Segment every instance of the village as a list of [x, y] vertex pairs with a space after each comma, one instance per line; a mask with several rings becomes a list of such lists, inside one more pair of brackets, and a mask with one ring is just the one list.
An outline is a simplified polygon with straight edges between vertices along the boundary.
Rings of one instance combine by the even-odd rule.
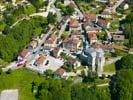
[[132, 82], [133, 72], [133, 35], [133, 23], [133, 4], [132, 0], [2, 0], [0, 3], [0, 81], [0, 100], [132, 100], [133, 98], [133, 86]]
[[[116, 48], [117, 48], [121, 49], [115, 44], [118, 44], [118, 46], [123, 44], [125, 40], [125, 37], [122, 30], [120, 30], [119, 21], [123, 19], [125, 16], [120, 17], [119, 18], [120, 14], [116, 12], [116, 8], [125, 0], [109, 0], [111, 1], [105, 0], [97, 0], [91, 5], [93, 10], [94, 9], [98, 9], [100, 7], [99, 2], [105, 3], [106, 7], [99, 13], [94, 13], [90, 11], [83, 13], [79, 8], [75, 1], [67, 0], [62, 0], [62, 4], [65, 5], [71, 5], [75, 6], [75, 10], [72, 16], [61, 16], [59, 25], [55, 26], [51, 25], [49, 25], [50, 30], [46, 33], [42, 33], [41, 37], [33, 37], [31, 41], [21, 52], [18, 56], [16, 61], [12, 63], [5, 68], [3, 68], [3, 71], [6, 71], [10, 69], [17, 69], [25, 66], [27, 68], [41, 74], [45, 74], [46, 72], [51, 71], [55, 74], [55, 78], [62, 78], [66, 80], [70, 78], [70, 77], [74, 79], [76, 77], [77, 79], [77, 77], [82, 80], [82, 76], [83, 72], [86, 76], [89, 69], [90, 70], [98, 73], [98, 76], [102, 76], [104, 75], [107, 77], [111, 76], [115, 74], [115, 71], [108, 72], [104, 71], [104, 66], [115, 62], [121, 58], [121, 56], [117, 55], [115, 52]], [[49, 8], [48, 12], [57, 13], [55, 9], [51, 9]], [[124, 9], [128, 9], [128, 4], [124, 4]], [[54, 1], [50, 1], [51, 6], [56, 1], [52, 0]]]

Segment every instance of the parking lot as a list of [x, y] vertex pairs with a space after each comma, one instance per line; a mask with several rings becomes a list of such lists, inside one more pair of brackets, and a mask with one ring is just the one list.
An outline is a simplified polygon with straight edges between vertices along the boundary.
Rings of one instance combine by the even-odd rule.
[[27, 67], [27, 68], [38, 72], [43, 74], [47, 69], [49, 69], [53, 71], [55, 71], [59, 68], [64, 64], [63, 60], [57, 59], [51, 56], [46, 56], [46, 61], [50, 61], [49, 62], [47, 65], [40, 66], [42, 67], [36, 66], [34, 64], [35, 60], [33, 60], [25, 66]]

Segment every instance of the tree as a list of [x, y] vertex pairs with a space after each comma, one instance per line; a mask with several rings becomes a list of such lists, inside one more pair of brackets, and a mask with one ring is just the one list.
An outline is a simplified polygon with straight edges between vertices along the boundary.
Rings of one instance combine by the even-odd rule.
[[98, 76], [97, 72], [89, 71], [88, 70], [88, 75], [84, 77], [83, 82], [94, 82], [95, 80], [96, 78], [97, 80]]
[[11, 17], [7, 16], [9, 17], [9, 19], [7, 18], [3, 21], [8, 24], [4, 29], [3, 34], [7, 35], [6, 36], [2, 35], [0, 35], [0, 58], [4, 60], [9, 62], [15, 59], [16, 59], [17, 56], [22, 49], [29, 43], [33, 36], [39, 36], [43, 30], [44, 29], [47, 27], [48, 21], [47, 23], [47, 18], [39, 17], [33, 17], [29, 20], [24, 20], [20, 22], [12, 28], [9, 28], [9, 25], [13, 22], [10, 22], [11, 20], [9, 22], [7, 21], [11, 18], [10, 17], [13, 18], [13, 17], [9, 16]]
[[116, 69], [119, 69], [117, 70], [122, 69], [133, 69], [133, 55], [131, 54], [129, 54], [123, 57], [118, 61], [116, 63]]
[[6, 23], [4, 21], [0, 21], [0, 31], [4, 31], [5, 27], [6, 27]]
[[39, 84], [41, 85], [38, 86], [41, 86], [41, 89], [37, 88], [39, 89], [39, 93], [38, 91], [39, 95], [38, 94], [39, 97], [38, 98], [42, 100], [44, 99], [47, 100], [71, 100], [70, 85], [67, 81], [67, 84], [64, 83], [64, 81], [55, 79], [50, 79], [48, 80], [47, 80]]
[[128, 47], [131, 48], [133, 47], [133, 40], [132, 42], [133, 38], [133, 13], [131, 12], [126, 18], [125, 22], [124, 20], [125, 25], [124, 32], [126, 36], [129, 40], [129, 42]]
[[132, 85], [133, 81], [133, 77], [132, 79], [133, 75], [133, 70], [131, 69], [123, 69], [119, 71], [116, 73], [116, 76], [114, 80], [112, 80], [112, 83], [110, 88], [111, 90], [112, 96], [114, 100], [132, 100], [133, 98], [133, 83]]
[[2, 69], [0, 67], [0, 76], [2, 73]]
[[24, 13], [28, 15], [32, 14], [36, 12], [36, 8], [34, 6], [30, 5], [29, 6], [25, 6], [24, 9]]
[[68, 15], [72, 15], [73, 14], [75, 10], [73, 5], [69, 5], [68, 7], [67, 5], [67, 13]]
[[6, 74], [11, 74], [12, 70], [10, 69], [9, 68], [7, 72], [6, 70]]
[[82, 84], [77, 84], [73, 86], [72, 85], [71, 94], [71, 99], [74, 100], [111, 100], [110, 93], [109, 94], [109, 89], [107, 88], [103, 88], [93, 87], [87, 88], [89, 87]]
[[47, 17], [48, 23], [54, 24], [55, 22], [56, 24], [56, 15], [50, 12]]
[[31, 84], [32, 85], [31, 90], [31, 92], [35, 92], [34, 91], [36, 84], [33, 80]]
[[48, 3], [44, 0], [27, 0], [35, 7], [36, 7], [37, 10], [40, 10], [38, 9], [43, 7]]
[[54, 76], [53, 71], [49, 69], [47, 70], [43, 73], [47, 76], [45, 77], [52, 78]]

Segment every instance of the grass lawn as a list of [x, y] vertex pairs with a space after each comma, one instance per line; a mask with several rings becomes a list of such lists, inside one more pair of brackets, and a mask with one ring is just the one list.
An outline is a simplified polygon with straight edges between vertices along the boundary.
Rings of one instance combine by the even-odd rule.
[[121, 50], [115, 49], [115, 52], [117, 56], [124, 56], [128, 54], [127, 52]]
[[6, 62], [1, 59], [0, 60], [0, 67], [4, 67], [9, 64], [7, 63], [9, 62]]
[[19, 69], [13, 72], [11, 72], [11, 74], [2, 73], [0, 76], [0, 91], [4, 90], [5, 89], [18, 89], [19, 91], [19, 100], [35, 100], [33, 93], [31, 91], [31, 83], [34, 79], [35, 82], [41, 83], [40, 82], [45, 80], [45, 77], [40, 76], [35, 73], [32, 72], [27, 69], [23, 68], [21, 69]]
[[96, 85], [105, 84], [110, 82], [110, 79], [106, 78], [107, 79], [98, 79], [100, 78], [94, 80], [96, 81], [93, 82], [88, 82], [87, 85], [93, 86], [95, 84]]
[[111, 63], [113, 64], [105, 65], [104, 68], [104, 72], [115, 72], [116, 71], [115, 67], [115, 63]]

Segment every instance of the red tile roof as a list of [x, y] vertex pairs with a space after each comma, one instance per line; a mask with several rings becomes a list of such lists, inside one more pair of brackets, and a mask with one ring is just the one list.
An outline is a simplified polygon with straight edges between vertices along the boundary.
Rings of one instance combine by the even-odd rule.
[[77, 60], [71, 57], [69, 57], [68, 60], [69, 63], [74, 64], [76, 61]]
[[113, 48], [113, 46], [111, 45], [100, 45], [101, 48]]
[[96, 14], [91, 13], [87, 13], [85, 14], [84, 15], [86, 20], [89, 21], [96, 21]]
[[94, 44], [90, 46], [94, 48], [99, 48], [108, 49], [112, 49], [113, 47], [113, 45], [103, 44]]
[[98, 23], [106, 25], [109, 23], [108, 21], [103, 19], [99, 19], [98, 22]]
[[47, 57], [42, 56], [44, 55], [39, 55], [41, 56], [37, 59], [36, 63], [37, 61], [37, 64], [43, 64], [43, 63], [46, 58]]
[[71, 35], [80, 35], [81, 34], [80, 31], [76, 31], [71, 33], [73, 34]]
[[27, 49], [23, 49], [20, 55], [23, 57], [25, 57], [29, 52], [29, 50]]
[[66, 42], [71, 43], [69, 42], [76, 44], [77, 44], [81, 41], [77, 38], [67, 38], [63, 41]]
[[48, 36], [45, 42], [46, 43], [52, 43], [57, 39], [57, 35], [53, 34], [52, 34]]
[[71, 28], [78, 28], [79, 27], [79, 23], [76, 19], [72, 19], [72, 17], [70, 20], [70, 24], [69, 24]]
[[56, 70], [56, 73], [62, 76], [64, 74], [65, 70], [66, 69], [60, 68]]
[[88, 33], [88, 38], [91, 40], [96, 40], [97, 38], [97, 36], [95, 32], [90, 32], [92, 33]]

